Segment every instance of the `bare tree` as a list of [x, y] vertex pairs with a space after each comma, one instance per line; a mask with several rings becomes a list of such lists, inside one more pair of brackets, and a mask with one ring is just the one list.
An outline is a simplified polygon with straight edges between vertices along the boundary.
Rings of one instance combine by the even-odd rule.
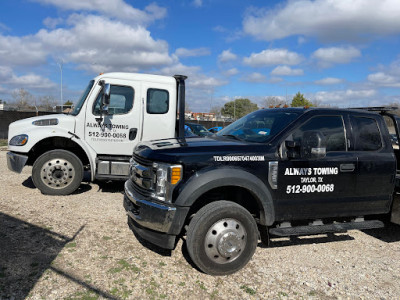
[[52, 111], [54, 106], [58, 105], [57, 104], [57, 100], [52, 96], [41, 96], [39, 99], [39, 106], [41, 110], [48, 111]]
[[17, 110], [22, 110], [31, 109], [33, 108], [34, 100], [34, 96], [24, 89], [22, 88], [12, 92], [12, 96], [15, 102], [15, 106], [17, 107]]
[[286, 104], [285, 100], [282, 99], [276, 96], [269, 96], [265, 98], [264, 103], [265, 107], [267, 108], [282, 107]]

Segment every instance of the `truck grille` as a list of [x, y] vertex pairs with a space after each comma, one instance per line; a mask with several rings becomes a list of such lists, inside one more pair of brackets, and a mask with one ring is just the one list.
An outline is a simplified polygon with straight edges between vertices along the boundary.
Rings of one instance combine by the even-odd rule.
[[154, 175], [153, 166], [152, 162], [146, 159], [134, 154], [133, 157], [133, 162], [130, 167], [130, 179], [132, 184], [132, 188], [138, 193], [143, 196], [147, 198], [151, 196], [152, 192], [154, 192], [154, 180], [153, 182]]

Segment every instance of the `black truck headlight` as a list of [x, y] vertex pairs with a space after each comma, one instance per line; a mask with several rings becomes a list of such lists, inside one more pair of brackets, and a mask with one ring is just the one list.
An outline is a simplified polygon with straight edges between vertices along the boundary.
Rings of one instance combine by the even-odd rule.
[[160, 163], [154, 163], [153, 166], [155, 170], [155, 177], [156, 175], [155, 181], [154, 192], [152, 196], [157, 200], [170, 202], [171, 200], [173, 188], [179, 183], [182, 177], [182, 165], [172, 165]]
[[24, 146], [28, 141], [28, 135], [24, 134], [22, 134], [20, 135], [15, 136], [10, 140], [9, 145], [12, 146]]

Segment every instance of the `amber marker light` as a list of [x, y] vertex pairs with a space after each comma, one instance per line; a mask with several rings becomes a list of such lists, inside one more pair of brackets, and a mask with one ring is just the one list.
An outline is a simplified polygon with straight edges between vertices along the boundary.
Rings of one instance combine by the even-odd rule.
[[177, 167], [173, 166], [175, 167], [171, 167], [171, 184], [175, 185], [176, 184], [180, 181], [181, 177], [181, 173], [182, 169], [181, 167]]

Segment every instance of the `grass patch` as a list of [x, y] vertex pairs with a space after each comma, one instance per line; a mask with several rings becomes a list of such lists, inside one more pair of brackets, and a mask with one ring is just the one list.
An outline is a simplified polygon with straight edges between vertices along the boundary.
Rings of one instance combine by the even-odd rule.
[[119, 266], [109, 269], [109, 272], [114, 274], [117, 273], [118, 273], [124, 270], [132, 271], [136, 273], [138, 273], [141, 271], [140, 268], [133, 264], [129, 264], [126, 260], [122, 259], [119, 259], [117, 263]]
[[67, 244], [66, 243], [65, 248], [75, 248], [77, 246], [76, 242], [72, 242]]
[[8, 140], [6, 139], [0, 139], [0, 147], [4, 146], [8, 146]]
[[111, 237], [107, 236], [103, 236], [102, 239], [107, 241], [113, 239]]
[[100, 296], [96, 293], [92, 291], [86, 291], [84, 292], [78, 292], [72, 295], [65, 298], [63, 299], [66, 300], [97, 300], [99, 297]]
[[248, 294], [253, 295], [257, 294], [256, 293], [256, 290], [255, 290], [251, 288], [246, 285], [243, 285], [239, 287], [241, 288], [241, 289]]

